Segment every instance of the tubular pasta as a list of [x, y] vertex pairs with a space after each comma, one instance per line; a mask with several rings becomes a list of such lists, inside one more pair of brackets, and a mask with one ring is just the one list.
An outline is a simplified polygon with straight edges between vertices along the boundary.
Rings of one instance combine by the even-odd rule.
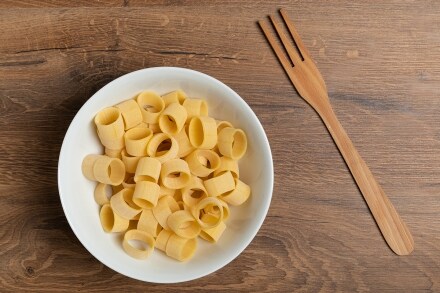
[[156, 248], [164, 252], [166, 251], [166, 247], [169, 239], [172, 234], [173, 233], [167, 230], [163, 229], [159, 232], [159, 233], [156, 239]]
[[[205, 229], [201, 230], [199, 236], [203, 239], [209, 242], [213, 243], [217, 242], [225, 230], [226, 228], [225, 222], [221, 221], [220, 224], [213, 228]], [[206, 222], [210, 221], [212, 216], [206, 214], [202, 216], [202, 219]]]
[[142, 209], [133, 203], [132, 199], [133, 195], [133, 189], [125, 188], [111, 197], [110, 202], [111, 207], [115, 212], [117, 214], [121, 217], [127, 220], [131, 220], [140, 213]]
[[187, 118], [187, 122], [193, 118], [193, 117], [200, 116], [207, 116], [208, 114], [208, 107], [206, 101], [201, 99], [186, 99], [182, 104], [185, 108], [187, 112], [188, 116]]
[[137, 225], [137, 229], [140, 230], [147, 232], [153, 236], [153, 237], [157, 237], [159, 233], [162, 229], [161, 227], [154, 216], [152, 210], [150, 209], [144, 209], [140, 215], [139, 221], [138, 221]]
[[226, 121], [216, 121], [217, 127], [217, 133], [218, 133], [223, 129], [227, 127], [229, 127], [233, 128], [233, 126], [230, 122]]
[[106, 148], [105, 149], [104, 153], [109, 157], [121, 159], [121, 150], [114, 150]]
[[205, 177], [209, 175], [217, 169], [220, 165], [220, 158], [217, 153], [211, 150], [201, 150], [199, 149], [194, 151], [185, 158], [186, 163], [187, 162], [190, 169], [191, 173], [199, 177]]
[[139, 160], [134, 178], [135, 183], [136, 182], [143, 181], [149, 181], [154, 183], [158, 183], [159, 178], [161, 169], [161, 164], [159, 160], [155, 158], [148, 157], [144, 157]]
[[110, 186], [106, 184], [102, 183], [98, 183], [95, 189], [94, 194], [94, 198], [96, 203], [101, 206], [109, 203], [109, 199], [112, 195], [112, 190]]
[[180, 208], [174, 198], [170, 196], [163, 196], [165, 197], [160, 198], [156, 205], [152, 210], [154, 216], [158, 222], [164, 229], [169, 230], [169, 226], [167, 224], [167, 220], [170, 215], [174, 212], [180, 210]]
[[102, 227], [105, 232], [121, 232], [126, 231], [129, 225], [129, 221], [121, 217], [114, 212], [110, 205], [111, 204], [106, 204], [101, 207], [100, 214], [100, 219]]
[[125, 167], [122, 161], [118, 159], [105, 156], [101, 156], [94, 161], [93, 170], [93, 174], [97, 182], [113, 185], [115, 186], [121, 184], [124, 179], [125, 175]]
[[222, 200], [234, 206], [240, 205], [246, 201], [249, 198], [251, 191], [250, 187], [239, 179], [235, 179], [235, 183], [236, 185], [234, 190], [227, 193], [219, 197], [222, 199]]
[[159, 126], [161, 131], [171, 136], [176, 135], [183, 129], [185, 123], [187, 118], [187, 114], [186, 110], [183, 106], [178, 103], [170, 103], [161, 114], [158, 121]]
[[245, 134], [243, 130], [227, 127], [220, 131], [218, 138], [218, 148], [221, 154], [236, 160], [240, 159], [245, 154], [247, 147], [247, 139]]
[[179, 148], [177, 156], [180, 158], [184, 157], [191, 153], [195, 148], [193, 146], [190, 142], [187, 134], [187, 130], [188, 126], [186, 126], [182, 128], [182, 129], [178, 134], [174, 136], [178, 144]]
[[239, 170], [238, 161], [225, 156], [221, 156], [223, 157], [220, 157], [220, 165], [214, 172], [214, 177], [216, 177], [222, 174], [227, 171], [230, 171], [235, 180], [236, 179], [239, 178]]
[[212, 243], [217, 243], [225, 231], [231, 211], [229, 207], [243, 204], [251, 195], [251, 187], [240, 180], [239, 159], [243, 157], [247, 149], [247, 138], [243, 130], [234, 127], [229, 121], [217, 120], [208, 116], [208, 106], [206, 100], [189, 98], [181, 89], [160, 96], [152, 91], [143, 91], [133, 99], [124, 101], [112, 107], [104, 108], [95, 115], [94, 120], [98, 136], [104, 148], [105, 155], [87, 155], [83, 160], [81, 166], [82, 172], [87, 179], [97, 182], [94, 192], [94, 199], [100, 207], [99, 216], [102, 227], [105, 232], [125, 232], [121, 240], [124, 251], [134, 258], [143, 259], [148, 257], [156, 247], [170, 257], [182, 261], [190, 259], [196, 251], [198, 237]]
[[234, 189], [235, 188], [235, 184], [234, 179], [230, 171], [227, 171], [221, 175], [218, 176], [204, 181], [204, 185], [207, 191], [209, 196], [214, 197], [220, 196]]
[[162, 98], [165, 104], [165, 106], [167, 106], [172, 103], [176, 103], [183, 104], [183, 103], [185, 100], [187, 98], [185, 93], [181, 90], [176, 90], [178, 91], [174, 91], [162, 96]]
[[130, 129], [141, 123], [143, 119], [141, 110], [137, 102], [132, 99], [123, 102], [115, 106], [117, 108], [120, 110], [124, 122], [125, 128], [125, 130]]
[[136, 100], [141, 110], [144, 122], [153, 124], [158, 123], [158, 119], [163, 110], [165, 106], [164, 102], [160, 96], [153, 92], [149, 91], [144, 91], [138, 95]]
[[144, 209], [150, 209], [156, 206], [158, 201], [160, 188], [159, 185], [153, 182], [145, 181], [141, 181], [136, 183], [133, 195], [133, 202], [138, 206]]
[[191, 143], [195, 148], [204, 149], [212, 149], [216, 145], [217, 141], [217, 128], [215, 120], [210, 117], [205, 116], [201, 117], [195, 117], [190, 120], [189, 127], [188, 136]]
[[172, 234], [169, 238], [166, 245], [166, 253], [167, 255], [180, 261], [185, 261], [193, 256], [197, 247], [197, 242], [196, 238], [188, 239], [180, 237], [176, 234]]
[[135, 157], [140, 156], [146, 156], [147, 152], [146, 148], [149, 141], [153, 135], [152, 129], [141, 127], [130, 128], [126, 133], [125, 131], [124, 137], [126, 152], [130, 155]]
[[[210, 206], [206, 208], [205, 207], [204, 211], [206, 214], [210, 214], [216, 217], [216, 218], [220, 217], [220, 211], [218, 207], [216, 206]], [[223, 211], [223, 221], [227, 220], [229, 216], [230, 212], [230, 211], [229, 207], [227, 203], [220, 199], [218, 200], [220, 201]]]
[[[223, 219], [223, 208], [220, 200], [214, 197], [208, 197], [203, 199], [195, 206], [191, 210], [192, 214], [202, 229], [206, 229], [213, 228], [220, 224]], [[217, 216], [212, 215], [212, 217], [207, 218], [203, 219], [202, 215], [204, 215], [203, 210], [212, 208], [213, 206], [217, 207], [219, 211], [219, 215]], [[206, 220], [209, 219], [209, 221]]]
[[199, 225], [189, 211], [183, 210], [179, 210], [170, 215], [167, 220], [167, 223], [170, 229], [177, 235], [183, 238], [187, 238], [189, 239], [197, 237], [200, 233], [201, 229]]
[[173, 159], [163, 163], [161, 170], [161, 179], [164, 186], [168, 188], [175, 189], [179, 189], [185, 187], [189, 182], [191, 178], [191, 174], [188, 165], [184, 160], [180, 159]]
[[156, 133], [151, 139], [147, 146], [147, 153], [150, 157], [154, 157], [162, 163], [172, 159], [176, 158], [178, 153], [178, 145], [176, 140], [172, 137], [164, 133]]
[[93, 181], [97, 181], [94, 174], [93, 169], [94, 165], [98, 158], [103, 157], [105, 156], [101, 155], [96, 155], [90, 154], [92, 155], [88, 155], [83, 159], [81, 169], [82, 167], [82, 172], [84, 176], [88, 179]]
[[102, 110], [96, 115], [94, 121], [97, 128], [98, 137], [103, 145], [108, 148], [113, 150], [120, 149], [124, 148], [124, 142], [123, 138], [124, 132], [124, 124], [122, 116], [118, 108], [113, 107], [109, 107]]
[[161, 131], [158, 123], [154, 124], [149, 124], [149, 128], [152, 130], [153, 134], [160, 133]]
[[196, 205], [199, 201], [207, 197], [208, 197], [208, 195], [203, 183], [203, 182], [200, 178], [193, 176], [189, 184], [186, 186], [181, 190], [182, 200], [188, 207], [192, 207]]
[[137, 166], [138, 163], [141, 158], [142, 157], [133, 157], [127, 154], [126, 150], [125, 149], [121, 151], [121, 157], [123, 164], [124, 162], [125, 168], [127, 173], [135, 173]]
[[[144, 259], [148, 257], [154, 250], [155, 242], [154, 238], [148, 233], [144, 231], [133, 229], [135, 230], [130, 230], [126, 232], [124, 236], [122, 245], [124, 249], [128, 254], [134, 258], [140, 259]], [[138, 248], [133, 246], [128, 242], [131, 240], [136, 240], [141, 242], [146, 245], [142, 248]]]

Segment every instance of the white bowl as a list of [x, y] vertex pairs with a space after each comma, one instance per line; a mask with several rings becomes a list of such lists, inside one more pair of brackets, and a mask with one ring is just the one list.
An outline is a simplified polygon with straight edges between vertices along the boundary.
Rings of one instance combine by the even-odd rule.
[[[168, 67], [160, 67], [139, 70], [120, 77], [106, 85], [88, 100], [73, 119], [65, 136], [60, 153], [58, 169], [58, 184], [61, 201], [67, 220], [77, 237], [88, 251], [106, 266], [129, 277], [143, 281], [159, 283], [173, 283], [187, 281], [207, 275], [221, 268], [233, 260], [247, 247], [258, 231], [264, 220], [270, 204], [272, 194], [274, 177], [271, 150], [263, 128], [253, 111], [239, 95], [223, 83], [205, 74], [188, 69]], [[227, 228], [218, 243], [212, 244], [199, 239], [197, 251], [192, 259], [186, 262], [179, 262], [166, 256], [162, 252], [154, 251], [147, 260], [133, 259], [123, 251], [119, 234], [106, 234], [101, 227], [99, 216], [99, 208], [93, 197], [95, 183], [86, 179], [81, 172], [81, 162], [87, 154], [101, 154], [103, 151], [94, 127], [93, 119], [97, 112], [106, 107], [114, 105], [124, 100], [132, 98], [138, 93], [147, 89], [162, 94], [181, 88], [190, 96], [207, 99], [209, 110], [209, 115], [215, 118], [232, 122], [235, 127], [243, 129], [248, 136], [248, 151], [240, 162], [240, 178], [252, 187], [252, 194], [248, 201], [237, 207], [231, 207], [231, 216], [226, 222]]]

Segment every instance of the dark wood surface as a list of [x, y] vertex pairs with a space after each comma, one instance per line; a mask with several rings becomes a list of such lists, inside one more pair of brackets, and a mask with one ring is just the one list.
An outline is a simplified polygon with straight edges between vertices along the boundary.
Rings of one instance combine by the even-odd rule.
[[[288, 292], [347, 292], [360, 291], [383, 292], [440, 292], [440, 1], [233, 1], [100, 1], [2, 0], [0, 4], [0, 292], [136, 291], [161, 292], [175, 291]], [[108, 82], [130, 71], [152, 66], [180, 66], [205, 72], [228, 84], [243, 97], [257, 114], [266, 130], [272, 148], [275, 168], [275, 183], [272, 204], [262, 229], [246, 250], [226, 267], [206, 277], [181, 284], [168, 285], [150, 284], [130, 279], [107, 268], [90, 255], [73, 234], [63, 214], [57, 190], [57, 161], [64, 133], [76, 112], [91, 95]], [[325, 127], [314, 111], [295, 93], [255, 22], [280, 7], [288, 10], [327, 83], [330, 99], [342, 124], [413, 234], [416, 248], [411, 256], [397, 257], [386, 245], [363, 199]]]

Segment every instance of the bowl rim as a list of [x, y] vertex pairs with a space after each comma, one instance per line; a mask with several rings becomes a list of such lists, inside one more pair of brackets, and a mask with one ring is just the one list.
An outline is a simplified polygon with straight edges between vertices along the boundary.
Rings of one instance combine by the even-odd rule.
[[[252, 109], [241, 96], [228, 86], [219, 80], [207, 74], [191, 69], [180, 67], [159, 66], [155, 67], [145, 68], [133, 71], [120, 76], [106, 84], [92, 95], [81, 107], [76, 113], [71, 122], [63, 138], [58, 160], [57, 171], [57, 179], [58, 191], [63, 211], [71, 229], [78, 240], [89, 253], [105, 266], [120, 274], [130, 278], [145, 282], [166, 284], [186, 282], [204, 277], [226, 266], [239, 256], [250, 244], [260, 230], [263, 223], [267, 216], [273, 194], [274, 178], [274, 174], [273, 159], [269, 141], [262, 125], [260, 121]], [[65, 143], [66, 139], [69, 135], [80, 112], [85, 111], [89, 103], [104, 90], [113, 84], [118, 82], [122, 79], [126, 79], [132, 75], [137, 75], [147, 71], [162, 71], [160, 70], [168, 71], [167, 70], [187, 72], [188, 73], [201, 76], [222, 87], [231, 95], [235, 96], [236, 100], [250, 112], [255, 124], [264, 135], [264, 143], [265, 147], [268, 151], [269, 160], [270, 164], [265, 168], [268, 168], [270, 176], [269, 181], [269, 191], [265, 203], [265, 208], [263, 212], [264, 216], [258, 219], [255, 230], [250, 237], [242, 242], [240, 247], [230, 254], [228, 258], [223, 261], [221, 265], [197, 275], [177, 281], [163, 281], [145, 280], [132, 276], [120, 271], [117, 267], [111, 266], [106, 262], [92, 252], [87, 243], [80, 238], [76, 226], [72, 224], [72, 217], [63, 196], [63, 188], [61, 184], [61, 167], [66, 156]]]

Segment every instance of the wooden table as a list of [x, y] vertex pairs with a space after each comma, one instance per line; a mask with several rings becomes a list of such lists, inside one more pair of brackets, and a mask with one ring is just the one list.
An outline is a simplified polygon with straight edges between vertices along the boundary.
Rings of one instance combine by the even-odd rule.
[[[229, 1], [156, 1], [120, 0], [106, 1], [2, 0], [0, 7], [0, 291], [23, 292], [117, 291], [180, 292], [229, 290], [233, 292], [343, 292], [363, 291], [384, 292], [440, 292], [440, 286], [440, 10], [440, 1]], [[182, 284], [168, 285], [150, 284], [130, 279], [111, 270], [92, 257], [73, 234], [63, 214], [57, 190], [57, 162], [62, 139], [72, 118], [87, 99], [106, 83], [128, 72], [152, 66], [179, 66], [202, 71], [228, 84], [248, 102], [263, 124], [271, 144], [275, 168], [275, 184], [271, 208], [261, 230], [246, 250], [226, 267], [206, 277]], [[411, 256], [398, 257], [387, 247], [363, 199], [325, 127], [314, 111], [296, 94], [255, 23], [280, 7], [285, 7], [293, 19], [327, 83], [331, 101], [342, 124], [414, 235], [416, 249]]]

